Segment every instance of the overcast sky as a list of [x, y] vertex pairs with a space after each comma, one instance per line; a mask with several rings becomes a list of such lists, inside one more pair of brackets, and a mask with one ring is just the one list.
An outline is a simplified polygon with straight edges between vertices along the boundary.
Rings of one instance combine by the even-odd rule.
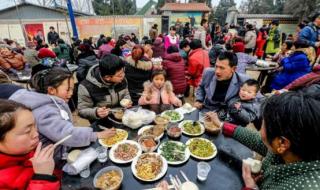
[[[144, 6], [149, 0], [136, 0], [137, 2], [137, 7], [140, 8]], [[212, 0], [212, 4], [215, 6], [218, 5], [219, 1], [220, 0]], [[235, 1], [237, 4], [238, 7], [242, 1], [243, 0], [235, 0]], [[186, 0], [181, 0], [179, 1], [183, 2]], [[158, 0], [154, 0], [156, 1]]]

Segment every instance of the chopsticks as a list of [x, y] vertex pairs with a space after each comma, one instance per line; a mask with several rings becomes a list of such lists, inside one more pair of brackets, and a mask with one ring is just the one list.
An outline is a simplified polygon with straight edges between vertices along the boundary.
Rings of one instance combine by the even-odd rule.
[[53, 146], [56, 147], [61, 144], [73, 136], [71, 135], [69, 135], [65, 137], [59, 141], [54, 144]]
[[190, 181], [186, 175], [181, 169], [180, 172], [183, 177], [186, 181]]

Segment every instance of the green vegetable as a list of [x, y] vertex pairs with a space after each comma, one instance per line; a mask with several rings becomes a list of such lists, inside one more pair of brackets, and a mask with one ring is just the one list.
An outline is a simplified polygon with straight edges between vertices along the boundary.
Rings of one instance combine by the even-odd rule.
[[188, 146], [189, 149], [191, 153], [199, 157], [205, 158], [206, 157], [212, 156], [216, 150], [215, 151], [211, 144], [207, 141], [202, 139], [193, 139], [189, 145]]
[[166, 111], [165, 114], [167, 116], [173, 121], [176, 121], [181, 119], [180, 114], [178, 112], [174, 111]]
[[177, 161], [183, 161], [185, 158], [185, 151], [186, 147], [185, 145], [181, 145], [177, 143], [168, 141], [170, 142], [165, 142], [161, 148], [161, 155], [167, 160], [172, 162]]
[[185, 132], [191, 134], [197, 134], [201, 133], [201, 127], [199, 122], [193, 122], [192, 121], [184, 123], [183, 127]]

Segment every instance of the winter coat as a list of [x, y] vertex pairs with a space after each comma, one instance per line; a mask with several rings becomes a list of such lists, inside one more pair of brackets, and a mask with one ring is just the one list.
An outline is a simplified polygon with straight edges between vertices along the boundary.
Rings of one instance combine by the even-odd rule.
[[268, 35], [267, 34], [265, 31], [264, 33], [260, 32], [259, 31], [256, 43], [256, 51], [255, 55], [259, 57], [262, 57], [264, 54], [264, 46], [266, 42], [266, 38], [264, 38]]
[[197, 48], [199, 49], [192, 50], [189, 55], [188, 61], [188, 65], [187, 76], [191, 78], [188, 81], [189, 85], [191, 85], [195, 87], [197, 87], [200, 83], [204, 69], [210, 66], [210, 62], [208, 53], [207, 51], [202, 49], [203, 48]]
[[225, 49], [223, 45], [219, 44], [215, 44], [211, 49], [209, 52], [210, 64], [213, 68], [215, 66], [216, 62], [217, 59], [221, 52], [222, 53], [224, 50], [225, 52]]
[[154, 40], [154, 38], [155, 40], [158, 35], [158, 30], [153, 28], [152, 27], [149, 31], [149, 35], [150, 39]]
[[307, 42], [308, 45], [311, 46], [315, 47], [315, 43], [318, 41], [318, 37], [320, 34], [319, 28], [317, 27], [312, 23], [302, 29], [299, 34], [299, 40], [301, 40]]
[[[232, 137], [241, 143], [264, 157], [262, 164], [262, 168], [263, 174], [262, 178], [261, 183], [258, 184], [259, 189], [264, 190], [288, 190], [286, 189], [308, 190], [319, 189], [320, 183], [319, 173], [320, 171], [320, 160], [310, 161], [300, 161], [292, 163], [286, 164], [280, 156], [276, 155], [270, 151], [268, 149], [262, 141], [260, 133], [247, 128], [240, 127], [236, 127], [232, 133]], [[229, 127], [234, 125], [225, 123], [224, 126], [224, 130]]]
[[185, 69], [185, 65], [184, 61], [178, 52], [177, 53], [167, 54], [162, 63], [163, 67], [164, 70], [165, 68], [167, 75], [167, 79], [171, 82], [173, 86], [173, 90], [176, 95], [180, 94], [184, 94], [186, 89], [186, 82]]
[[285, 87], [283, 88], [292, 91], [307, 87], [308, 87], [314, 84], [320, 84], [320, 65], [318, 65], [314, 67], [311, 73], [309, 73], [298, 78]]
[[165, 35], [164, 42], [164, 46], [166, 51], [170, 46], [177, 46], [175, 47], [179, 48], [179, 40], [178, 36], [174, 35], [176, 36], [173, 37], [169, 35], [167, 35], [166, 37]]
[[57, 56], [58, 59], [63, 60], [61, 59], [68, 61], [72, 60], [71, 59], [70, 57], [71, 47], [70, 47], [66, 44], [60, 44], [55, 48], [53, 50]]
[[267, 40], [266, 54], [273, 54], [277, 53], [280, 49], [281, 39], [281, 33], [278, 28], [274, 28], [269, 31], [269, 38]]
[[8, 49], [0, 49], [0, 67], [4, 69], [5, 70], [15, 69], [16, 70], [23, 70], [25, 65], [26, 61], [23, 55], [15, 53]]
[[13, 84], [9, 83], [2, 83], [4, 84], [0, 84], [1, 93], [0, 94], [0, 99], [9, 99], [10, 97], [11, 96], [17, 91], [21, 89], [23, 89], [23, 87]]
[[256, 45], [257, 34], [256, 34], [255, 30], [250, 30], [246, 32], [244, 40], [245, 42], [245, 48], [248, 49], [254, 49]]
[[33, 168], [32, 164], [30, 160], [34, 156], [34, 151], [33, 151], [25, 155], [17, 156], [8, 155], [0, 152], [0, 176], [1, 174], [0, 183], [0, 189], [5, 190], [60, 190], [60, 183], [56, 176], [35, 174]]
[[[214, 68], [209, 68], [205, 70], [201, 83], [198, 88], [196, 92], [196, 101], [201, 102], [204, 104], [204, 108], [214, 111], [220, 108], [221, 102], [214, 102], [212, 99], [215, 93], [217, 83], [217, 79], [215, 75], [215, 71]], [[225, 97], [225, 101], [221, 103], [227, 104], [232, 98], [233, 98], [237, 97], [241, 86], [246, 80], [251, 79], [246, 75], [235, 72], [232, 78], [227, 92]]]
[[164, 44], [162, 41], [162, 38], [158, 38], [154, 41], [152, 49], [153, 51], [153, 57], [162, 57], [162, 59], [165, 55], [165, 51]]
[[49, 31], [51, 32], [48, 32], [47, 39], [48, 39], [48, 43], [51, 44], [56, 43], [56, 42], [59, 38], [59, 34], [56, 32], [55, 31], [53, 32]]
[[152, 73], [153, 69], [153, 65], [152, 62], [147, 59], [144, 58], [135, 63], [131, 56], [130, 56], [125, 59], [127, 63], [125, 72], [126, 78], [128, 82], [128, 87], [130, 94], [130, 96], [134, 105], [137, 105], [142, 92], [143, 92], [144, 86], [143, 88], [143, 83], [149, 80], [150, 80]]
[[98, 56], [97, 54], [98, 58], [101, 58], [108, 54], [111, 54], [111, 50], [114, 48], [109, 44], [104, 44], [99, 47]]
[[[9, 99], [23, 104], [32, 109], [33, 115], [35, 118], [40, 137], [40, 141], [42, 142], [44, 146], [57, 142], [67, 136], [72, 134], [72, 137], [67, 140], [60, 145], [55, 149], [54, 158], [56, 162], [56, 168], [60, 164], [63, 156], [68, 150], [71, 147], [82, 147], [90, 145], [91, 142], [94, 142], [98, 139], [92, 128], [88, 127], [75, 127], [73, 124], [73, 117], [68, 105], [65, 101], [58, 97], [45, 94], [37, 93], [23, 89], [14, 93]], [[66, 112], [66, 116], [62, 116], [62, 112]]]
[[281, 65], [283, 66], [283, 70], [278, 74], [275, 77], [272, 82], [271, 87], [272, 89], [279, 90], [283, 88], [290, 83], [300, 77], [312, 71], [311, 70], [310, 62], [308, 59], [307, 55], [302, 52], [298, 51], [296, 51], [290, 56], [282, 60]]
[[201, 26], [195, 31], [194, 35], [194, 39], [199, 39], [201, 41], [202, 47], [202, 48], [207, 49], [208, 49], [206, 43], [206, 39], [207, 33], [206, 29], [202, 26]]
[[125, 79], [119, 84], [108, 83], [102, 80], [100, 73], [99, 65], [95, 65], [89, 69], [86, 79], [81, 82], [78, 89], [78, 108], [80, 116], [87, 119], [91, 121], [98, 120], [98, 116], [96, 115], [96, 111], [98, 107], [106, 107], [110, 108], [119, 107], [121, 99], [130, 99], [127, 80]]
[[77, 70], [77, 78], [79, 82], [80, 82], [85, 79], [87, 75], [90, 68], [94, 65], [98, 64], [99, 62], [99, 60], [95, 57], [97, 56], [93, 55], [91, 56], [90, 56], [83, 58], [78, 61], [78, 66], [79, 66]]
[[[238, 97], [231, 99], [228, 103], [227, 118], [224, 120], [231, 123], [243, 126], [247, 126], [249, 123], [261, 118], [261, 105], [263, 101], [265, 98], [264, 97], [258, 98], [258, 97], [252, 100], [247, 101], [243, 101]], [[236, 109], [235, 105], [237, 102], [241, 103], [240, 109]]]
[[[173, 88], [171, 83], [170, 81], [166, 81], [164, 85], [165, 86], [160, 89], [156, 88], [150, 81], [148, 81], [144, 83], [144, 89], [143, 94], [140, 98], [139, 101], [139, 105], [143, 105], [160, 104], [176, 105], [181, 105], [181, 100], [178, 99], [173, 92]], [[151, 99], [149, 100], [148, 101], [147, 97], [149, 93], [151, 95]], [[160, 99], [161, 97], [161, 101]]]
[[236, 53], [238, 60], [237, 68], [236, 72], [244, 74], [246, 74], [246, 67], [250, 64], [255, 64], [257, 62], [257, 58], [247, 54], [245, 53], [240, 52]]

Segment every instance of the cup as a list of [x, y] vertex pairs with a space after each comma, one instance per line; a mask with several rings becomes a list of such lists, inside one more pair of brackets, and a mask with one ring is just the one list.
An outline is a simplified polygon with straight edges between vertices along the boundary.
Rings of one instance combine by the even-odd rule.
[[204, 181], [206, 180], [209, 173], [211, 169], [211, 166], [206, 162], [199, 162], [197, 165], [197, 176], [200, 181]]
[[97, 157], [99, 162], [103, 163], [107, 161], [108, 158], [107, 153], [107, 148], [102, 146], [98, 147], [96, 149], [98, 155]]
[[80, 172], [80, 176], [83, 178], [88, 178], [90, 175], [90, 166], [88, 165], [87, 167]]

